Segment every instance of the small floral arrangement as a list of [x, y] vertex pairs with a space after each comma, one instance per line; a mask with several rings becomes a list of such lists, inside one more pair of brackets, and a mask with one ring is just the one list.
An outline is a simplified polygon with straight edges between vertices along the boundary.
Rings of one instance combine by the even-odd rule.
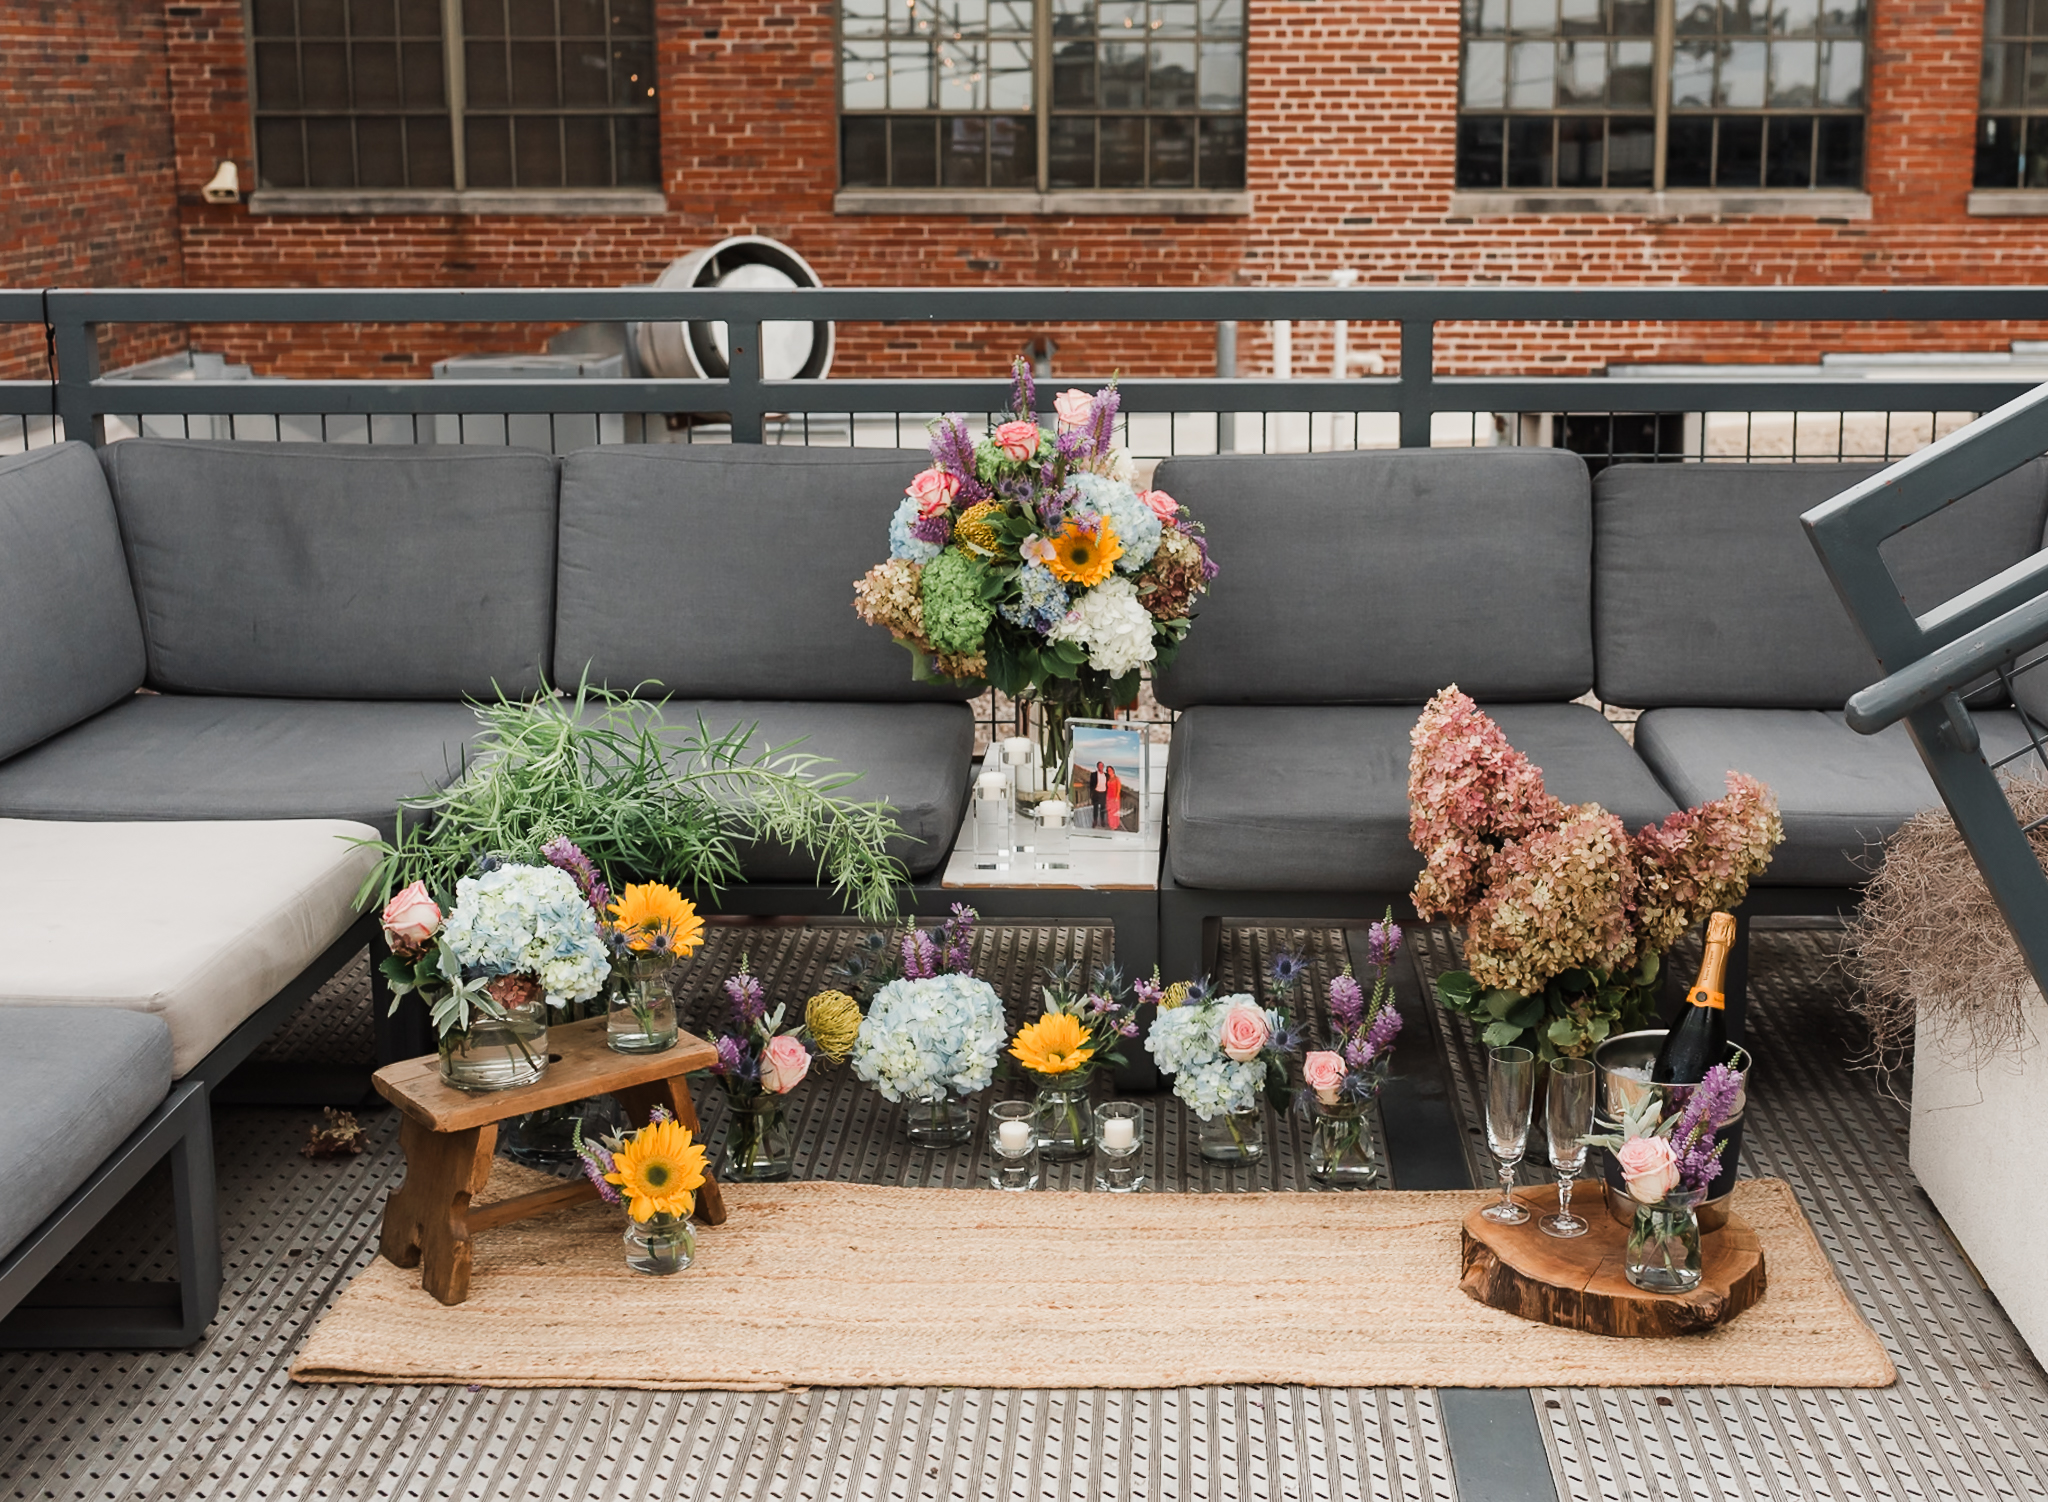
[[577, 1154], [583, 1161], [586, 1175], [606, 1202], [627, 1207], [634, 1220], [651, 1221], [660, 1215], [683, 1219], [694, 1211], [695, 1193], [705, 1181], [708, 1162], [705, 1149], [692, 1139], [692, 1133], [664, 1108], [656, 1106], [647, 1127], [590, 1143], [582, 1139], [580, 1120], [574, 1138]]
[[954, 918], [936, 936], [914, 929], [902, 938], [896, 976], [879, 985], [865, 1017], [860, 1021], [850, 1059], [856, 1075], [892, 1101], [927, 1100], [947, 1094], [968, 1095], [985, 1088], [992, 1078], [1006, 1034], [1002, 1002], [992, 987], [972, 975], [970, 936], [976, 915], [973, 909], [955, 905]]
[[1431, 699], [1411, 733], [1410, 836], [1427, 864], [1411, 895], [1419, 916], [1461, 923], [1468, 969], [1440, 976], [1436, 991], [1443, 1005], [1482, 1024], [1486, 1045], [1533, 1045], [1543, 1058], [1586, 1055], [1612, 1032], [1642, 1026], [1654, 1013], [1663, 953], [1679, 935], [1717, 909], [1735, 908], [1784, 836], [1775, 800], [1765, 785], [1737, 771], [1727, 773], [1728, 795], [1628, 834], [1620, 819], [1595, 803], [1567, 806], [1546, 791], [1541, 773], [1470, 699], [1452, 685]]
[[1174, 1075], [1174, 1093], [1202, 1120], [1253, 1109], [1262, 1088], [1276, 1109], [1286, 1109], [1291, 1093], [1287, 1060], [1299, 1048], [1299, 1037], [1279, 1011], [1261, 1008], [1252, 996], [1241, 993], [1212, 998], [1204, 982], [1192, 982], [1174, 1002], [1171, 989], [1162, 991], [1155, 1002], [1159, 1009], [1145, 1044], [1160, 1069]]
[[573, 878], [556, 867], [508, 864], [486, 857], [474, 875], [459, 879], [453, 910], [446, 914], [420, 881], [392, 896], [380, 918], [390, 953], [380, 967], [392, 987], [394, 1002], [416, 991], [422, 995], [443, 1041], [468, 1033], [475, 1015], [502, 1021], [507, 1007], [528, 1007], [541, 999], [557, 1010], [600, 994], [611, 967], [595, 915]]
[[[885, 628], [912, 653], [916, 677], [986, 682], [1004, 694], [1045, 704], [1048, 732], [1076, 715], [1100, 717], [1135, 700], [1142, 668], [1169, 662], [1189, 627], [1193, 602], [1216, 576], [1199, 525], [1164, 491], [1134, 489], [1129, 457], [1113, 443], [1120, 399], [1113, 382], [1093, 395], [1069, 389], [1055, 400], [1053, 428], [1040, 428], [1030, 367], [1020, 359], [1014, 368], [1012, 415], [978, 444], [958, 414], [939, 419], [931, 439], [932, 466], [912, 478], [889, 528], [890, 556], [855, 585], [855, 609], [864, 621]], [[1064, 748], [1047, 743], [1041, 748], [1051, 766]]]
[[1716, 1135], [1736, 1111], [1744, 1086], [1744, 1074], [1725, 1065], [1714, 1065], [1691, 1091], [1681, 1112], [1669, 1121], [1662, 1120], [1663, 1100], [1659, 1091], [1648, 1090], [1624, 1108], [1620, 1133], [1586, 1137], [1587, 1145], [1607, 1148], [1616, 1155], [1630, 1196], [1640, 1204], [1657, 1206], [1675, 1193], [1704, 1194], [1719, 1174], [1724, 1143]]
[[1075, 962], [1051, 966], [1042, 990], [1043, 1010], [1039, 1017], [1018, 1030], [1008, 1050], [1019, 1066], [1046, 1083], [1069, 1075], [1085, 1079], [1098, 1065], [1126, 1063], [1120, 1045], [1140, 1032], [1133, 1015], [1140, 1001], [1158, 999], [1156, 987], [1128, 987], [1113, 967], [1099, 968], [1084, 991]]
[[1385, 917], [1368, 929], [1368, 962], [1376, 974], [1369, 994], [1348, 967], [1328, 984], [1327, 999], [1332, 1032], [1328, 1048], [1306, 1053], [1303, 1060], [1304, 1089], [1296, 1100], [1306, 1114], [1312, 1102], [1331, 1109], [1341, 1104], [1364, 1105], [1374, 1099], [1386, 1075], [1393, 1046], [1403, 1022], [1395, 1006], [1387, 971], [1403, 937], [1389, 909]]

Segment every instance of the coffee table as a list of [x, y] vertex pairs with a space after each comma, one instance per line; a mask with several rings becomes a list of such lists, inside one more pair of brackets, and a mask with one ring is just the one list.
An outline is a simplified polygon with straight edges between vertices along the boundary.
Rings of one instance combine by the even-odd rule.
[[[421, 1266], [421, 1287], [444, 1305], [461, 1304], [468, 1295], [472, 1262], [471, 1238], [483, 1230], [599, 1198], [596, 1187], [585, 1178], [472, 1209], [471, 1202], [489, 1179], [499, 1124], [513, 1117], [601, 1094], [612, 1094], [635, 1124], [645, 1123], [655, 1105], [663, 1106], [701, 1142], [702, 1133], [685, 1075], [717, 1062], [714, 1045], [686, 1032], [673, 1047], [657, 1054], [622, 1054], [608, 1048], [604, 1016], [548, 1029], [549, 1068], [541, 1080], [529, 1085], [482, 1093], [457, 1090], [440, 1080], [438, 1054], [386, 1065], [373, 1076], [374, 1087], [401, 1112], [400, 1141], [406, 1160], [405, 1179], [385, 1204], [379, 1252], [399, 1267]], [[696, 1198], [696, 1219], [712, 1226], [727, 1218], [719, 1186], [708, 1171]]]

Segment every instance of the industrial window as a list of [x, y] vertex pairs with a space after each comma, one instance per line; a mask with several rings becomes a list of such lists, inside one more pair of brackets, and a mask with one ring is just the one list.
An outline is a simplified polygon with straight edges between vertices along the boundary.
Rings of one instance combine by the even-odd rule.
[[1464, 0], [1457, 180], [1460, 187], [1524, 189], [1676, 189], [1771, 190], [1862, 186], [1868, 0]]
[[1245, 0], [840, 0], [842, 185], [849, 187], [1020, 189], [1242, 189], [1245, 157]]
[[2048, 0], [1987, 0], [1974, 186], [1981, 188], [2048, 188]]
[[651, 0], [252, 0], [257, 179], [266, 188], [556, 189], [649, 186], [658, 184], [657, 109]]

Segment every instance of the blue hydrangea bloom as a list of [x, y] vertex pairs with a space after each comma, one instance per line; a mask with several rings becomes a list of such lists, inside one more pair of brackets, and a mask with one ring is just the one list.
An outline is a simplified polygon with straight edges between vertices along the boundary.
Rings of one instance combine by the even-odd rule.
[[921, 540], [911, 535], [910, 528], [918, 519], [918, 503], [914, 497], [906, 495], [892, 518], [889, 528], [890, 550], [891, 556], [922, 564], [936, 558], [943, 549], [940, 545]]
[[1129, 484], [1121, 480], [1088, 472], [1082, 472], [1072, 476], [1072, 485], [1082, 506], [1109, 519], [1124, 549], [1115, 566], [1120, 573], [1135, 574], [1149, 562], [1157, 550], [1162, 536], [1162, 521], [1138, 496]]
[[1001, 607], [1001, 614], [1015, 626], [1044, 635], [1065, 618], [1070, 604], [1067, 590], [1043, 564], [1031, 563], [1020, 568], [1016, 579], [1021, 591], [1021, 600]]
[[443, 936], [463, 966], [489, 976], [522, 974], [537, 977], [551, 1006], [559, 1007], [598, 995], [611, 969], [593, 912], [572, 878], [559, 868], [506, 864], [478, 876], [459, 879], [456, 903], [444, 926]]
[[[1223, 1054], [1220, 1042], [1225, 1015], [1235, 1006], [1254, 1002], [1249, 995], [1237, 994], [1159, 1011], [1145, 1043], [1160, 1070], [1174, 1074], [1174, 1092], [1204, 1122], [1222, 1113], [1246, 1110], [1254, 1105], [1266, 1072], [1266, 1063], [1257, 1059], [1241, 1063]], [[1269, 1031], [1278, 1034], [1283, 1023], [1277, 1012], [1266, 1010]]]
[[996, 992], [985, 982], [971, 976], [949, 973], [921, 979], [898, 979], [880, 990], [860, 1026], [851, 1062], [856, 1075], [892, 1101], [926, 1098], [942, 1094], [969, 1095], [989, 1085], [1006, 1035], [1002, 1003]]

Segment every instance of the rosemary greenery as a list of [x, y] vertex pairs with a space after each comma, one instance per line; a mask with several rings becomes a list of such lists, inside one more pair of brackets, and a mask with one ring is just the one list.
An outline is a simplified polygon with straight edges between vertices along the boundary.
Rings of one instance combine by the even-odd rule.
[[636, 700], [585, 684], [573, 695], [476, 705], [483, 728], [464, 773], [448, 789], [401, 801], [396, 842], [377, 842], [383, 857], [358, 894], [358, 905], [383, 900], [415, 879], [445, 896], [483, 855], [543, 864], [542, 847], [559, 836], [573, 840], [617, 891], [628, 881], [658, 881], [715, 895], [740, 878], [740, 843], [766, 840], [808, 853], [846, 906], [870, 922], [893, 922], [907, 871], [886, 845], [900, 831], [890, 805], [839, 796], [861, 774], [823, 771], [829, 760], [792, 749], [801, 742], [749, 752], [752, 724], [714, 733], [699, 715], [693, 729], [664, 722], [661, 702]]

